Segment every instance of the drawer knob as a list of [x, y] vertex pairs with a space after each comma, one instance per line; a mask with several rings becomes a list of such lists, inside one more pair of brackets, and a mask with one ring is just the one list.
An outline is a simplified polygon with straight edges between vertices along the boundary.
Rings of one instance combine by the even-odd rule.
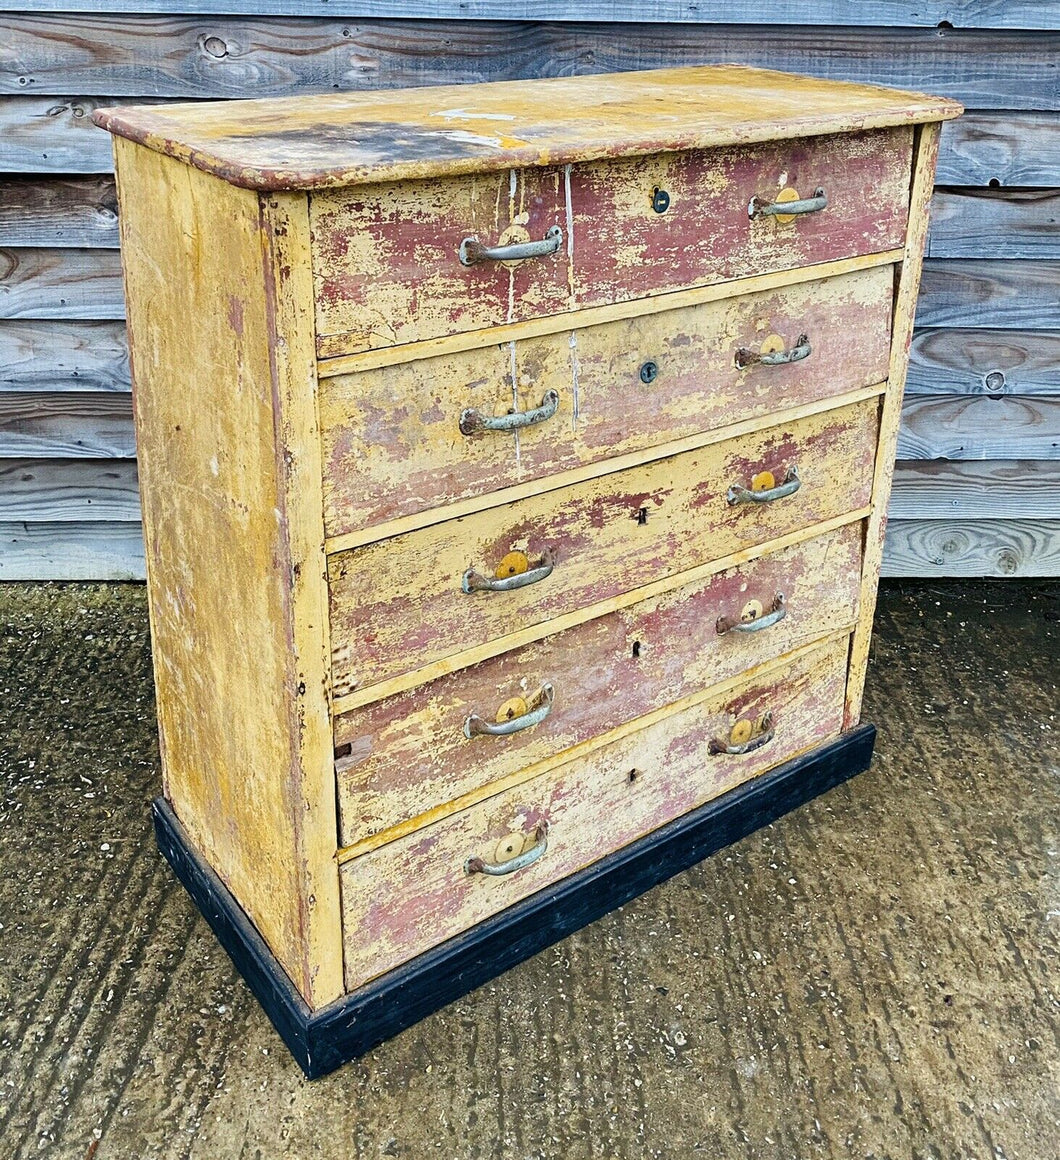
[[807, 335], [802, 333], [798, 338], [794, 346], [786, 350], [768, 350], [757, 352], [742, 347], [736, 351], [735, 364], [740, 370], [753, 365], [775, 366], [793, 363], [807, 358], [813, 351]]
[[792, 216], [818, 212], [827, 208], [828, 200], [824, 188], [818, 187], [811, 198], [801, 199], [783, 200], [779, 197], [771, 202], [757, 196], [752, 197], [748, 205], [748, 214], [751, 219], [771, 216], [783, 219]]
[[761, 473], [755, 477], [750, 488], [735, 484], [730, 487], [727, 494], [727, 502], [731, 506], [743, 503], [768, 503], [792, 494], [799, 490], [801, 483], [797, 466], [793, 465], [787, 472], [782, 483], [774, 486], [772, 473], [766, 472]]
[[537, 725], [544, 721], [550, 715], [554, 701], [554, 688], [550, 682], [545, 682], [537, 693], [530, 701], [525, 711], [515, 716], [493, 722], [488, 721], [476, 714], [469, 715], [464, 722], [463, 731], [468, 740], [477, 735], [508, 736]]
[[708, 752], [712, 755], [740, 755], [752, 752], [770, 743], [775, 735], [772, 712], [766, 712], [755, 726], [746, 720], [739, 720], [732, 727], [729, 738], [725, 740], [713, 739], [710, 743]]
[[497, 431], [510, 432], [542, 423], [555, 415], [559, 404], [559, 393], [551, 388], [545, 394], [540, 405], [530, 410], [498, 416], [489, 416], [474, 408], [467, 408], [461, 414], [459, 424], [460, 431], [466, 436], [485, 431]]
[[509, 591], [536, 583], [546, 578], [552, 573], [554, 566], [553, 554], [545, 548], [539, 561], [531, 568], [523, 553], [509, 553], [498, 570], [498, 576], [488, 577], [470, 568], [462, 575], [461, 588], [466, 595], [478, 591]]
[[531, 865], [544, 855], [547, 849], [548, 822], [542, 821], [536, 826], [534, 843], [513, 857], [501, 862], [487, 862], [479, 856], [472, 856], [467, 859], [464, 867], [467, 874], [481, 873], [491, 876], [500, 876], [509, 874]]
[[464, 266], [471, 266], [486, 260], [501, 261], [516, 261], [536, 257], [547, 256], [557, 252], [562, 242], [563, 235], [560, 226], [552, 226], [546, 232], [543, 238], [536, 241], [518, 242], [490, 247], [484, 246], [477, 238], [471, 237], [466, 238], [459, 244], [459, 259]]
[[716, 621], [716, 631], [720, 636], [732, 631], [745, 632], [757, 632], [768, 628], [776, 624], [786, 616], [785, 595], [777, 592], [768, 613], [761, 613], [760, 606], [753, 609], [750, 605], [740, 617], [733, 618], [722, 616]]

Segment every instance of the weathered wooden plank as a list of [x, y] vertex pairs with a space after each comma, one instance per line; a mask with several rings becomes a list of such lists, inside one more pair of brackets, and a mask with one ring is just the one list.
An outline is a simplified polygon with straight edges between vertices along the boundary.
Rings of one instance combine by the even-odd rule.
[[899, 459], [1060, 459], [1060, 398], [971, 395], [939, 398], [911, 397], [904, 401], [897, 453]]
[[0, 181], [0, 246], [118, 248], [117, 203], [114, 182], [110, 177], [94, 176], [81, 178], [51, 179], [18, 178]]
[[958, 328], [927, 328], [916, 332], [912, 343], [906, 395], [982, 394], [1060, 395], [1060, 331], [993, 330]]
[[918, 326], [940, 326], [1030, 329], [1060, 329], [1060, 260], [1019, 261], [959, 259], [951, 260], [933, 259], [925, 262], [916, 318]]
[[457, 21], [303, 19], [213, 18], [208, 21], [189, 16], [12, 16], [5, 22], [12, 45], [0, 62], [0, 91], [140, 97], [252, 97], [596, 73], [704, 63], [739, 63], [863, 83], [875, 83], [950, 96], [974, 108], [1039, 110], [1060, 108], [1055, 69], [1058, 35], [1050, 31], [825, 26], [819, 15], [808, 25], [685, 24], [658, 22], [638, 13], [638, 23], [587, 23], [468, 21], [462, 6]]
[[1035, 577], [1060, 575], [1060, 520], [985, 520], [963, 521], [924, 520], [892, 520], [888, 526], [882, 575], [890, 577]]
[[935, 258], [1060, 258], [1060, 190], [1040, 190], [1002, 191], [962, 188], [936, 190], [931, 205], [931, 216], [926, 255]]
[[47, 320], [41, 321], [0, 320], [0, 391], [130, 391], [130, 376], [124, 324], [120, 322]]
[[38, 393], [0, 392], [0, 456], [54, 458], [133, 458], [136, 453], [130, 396], [112, 392]]
[[145, 576], [143, 544], [139, 524], [130, 522], [71, 522], [37, 523], [11, 522], [0, 524], [0, 580], [143, 580]]
[[128, 460], [83, 460], [10, 459], [0, 461], [0, 521], [50, 522], [99, 521], [140, 522], [140, 512], [135, 461]]
[[[1060, 28], [1055, 0], [875, 0], [871, 5], [859, 0], [792, 0], [773, 8], [751, 0], [733, 0], [717, 8], [681, 0], [583, 0], [575, 5], [561, 0], [462, 0], [457, 6], [437, 0], [393, 0], [383, 3], [366, 0], [137, 0], [131, 10], [141, 14], [165, 14], [362, 17], [436, 19], [453, 15], [456, 7], [460, 20], [524, 20], [635, 21], [669, 23], [819, 24], [824, 25], [1039, 29]], [[32, 0], [37, 12], [106, 13], [115, 10], [113, 0]], [[28, 8], [27, 0], [1, 0], [0, 10], [17, 12]]]
[[112, 172], [113, 162], [109, 136], [92, 124], [91, 114], [95, 108], [115, 102], [109, 98], [65, 98], [28, 96], [14, 97], [0, 96], [0, 173], [56, 173], [91, 174]]
[[889, 510], [889, 519], [937, 519], [1056, 518], [1060, 510], [1060, 460], [1045, 461], [1029, 460], [963, 461], [934, 460], [930, 461], [901, 461], [897, 464]]
[[93, 319], [116, 320], [124, 317], [124, 303], [119, 255], [116, 250], [96, 249], [68, 249], [55, 248], [0, 248], [0, 319]]
[[1060, 119], [1048, 112], [1004, 112], [974, 111], [943, 126], [936, 181], [939, 185], [972, 186], [1045, 187], [1060, 184]]

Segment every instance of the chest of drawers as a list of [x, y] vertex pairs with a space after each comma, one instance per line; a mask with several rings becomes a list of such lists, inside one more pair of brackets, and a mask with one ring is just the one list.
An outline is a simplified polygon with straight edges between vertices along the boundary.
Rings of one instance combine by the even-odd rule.
[[159, 844], [308, 1074], [321, 1074], [542, 947], [868, 765], [874, 731], [858, 723], [897, 426], [940, 124], [961, 110], [947, 100], [731, 66], [311, 98], [102, 110], [96, 118], [115, 138], [164, 789], [154, 811]]

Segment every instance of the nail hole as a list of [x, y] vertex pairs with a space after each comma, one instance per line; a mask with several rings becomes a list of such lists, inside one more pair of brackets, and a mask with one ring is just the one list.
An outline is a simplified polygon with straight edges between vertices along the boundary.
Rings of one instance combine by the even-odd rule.
[[630, 784], [634, 783], [637, 779], [639, 775], [637, 770], [635, 768], [630, 770], [627, 776], [628, 780]]
[[641, 654], [641, 642], [637, 640], [633, 642], [632, 649], [632, 657], [635, 659], [639, 658]]
[[638, 525], [646, 525], [648, 518], [648, 510], [645, 506], [638, 509], [637, 520]]
[[995, 189], [1001, 187], [1001, 182], [997, 177], [991, 178], [988, 182], [988, 186]]

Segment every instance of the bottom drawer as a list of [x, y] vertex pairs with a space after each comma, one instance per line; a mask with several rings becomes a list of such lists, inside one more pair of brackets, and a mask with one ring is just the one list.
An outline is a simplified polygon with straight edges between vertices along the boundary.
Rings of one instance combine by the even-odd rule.
[[[797, 655], [795, 659], [733, 691], [712, 695], [633, 734], [346, 863], [341, 872], [346, 986], [352, 989], [751, 778], [837, 735], [841, 728], [849, 638], [842, 637]], [[745, 752], [718, 752], [720, 743]]]

